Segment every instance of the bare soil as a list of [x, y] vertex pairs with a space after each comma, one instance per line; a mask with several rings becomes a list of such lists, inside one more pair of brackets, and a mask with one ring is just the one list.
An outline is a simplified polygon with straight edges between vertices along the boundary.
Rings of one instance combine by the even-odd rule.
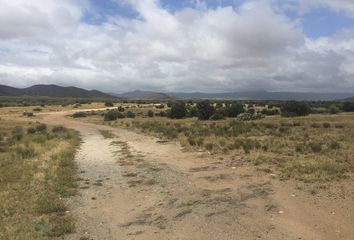
[[[314, 195], [299, 188], [296, 181], [280, 181], [276, 175], [256, 170], [256, 167], [244, 162], [242, 157], [213, 156], [205, 152], [185, 152], [177, 142], [163, 142], [156, 138], [140, 134], [123, 129], [80, 122], [65, 116], [70, 112], [57, 112], [42, 115], [40, 121], [52, 125], [63, 125], [80, 131], [83, 141], [76, 157], [79, 166], [78, 175], [80, 183], [79, 195], [71, 200], [70, 207], [73, 214], [77, 219], [77, 230], [75, 234], [68, 235], [66, 239], [92, 239], [96, 240], [139, 239], [255, 239], [312, 239], [316, 240], [353, 239], [354, 233], [354, 191], [352, 182], [334, 183], [328, 188]], [[101, 135], [102, 130], [110, 131], [115, 135], [109, 139]]]

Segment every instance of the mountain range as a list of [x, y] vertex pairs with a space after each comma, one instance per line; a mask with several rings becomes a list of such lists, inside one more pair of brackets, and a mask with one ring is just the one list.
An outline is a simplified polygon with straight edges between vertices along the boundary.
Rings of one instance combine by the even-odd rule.
[[281, 101], [290, 100], [325, 101], [341, 100], [354, 101], [353, 93], [325, 93], [303, 92], [280, 92], [258, 91], [231, 92], [225, 93], [213, 93], [193, 92], [189, 93], [181, 92], [170, 92], [164, 93], [160, 92], [136, 90], [119, 94], [109, 94], [96, 90], [87, 90], [76, 87], [64, 87], [56, 85], [45, 85], [41, 84], [25, 88], [18, 88], [2, 85], [0, 85], [0, 96], [40, 96], [66, 98], [70, 97], [73, 98], [109, 99], [116, 98], [121, 98], [131, 100], [161, 100], [165, 101], [172, 100], [202, 99], [227, 100], [277, 100]]
[[35, 85], [30, 87], [24, 88], [18, 88], [2, 85], [0, 85], [0, 96], [37, 96], [35, 97], [41, 96], [59, 98], [84, 98], [107, 99], [115, 98], [115, 97], [105, 93], [95, 90], [86, 90], [81, 88], [73, 87], [64, 87], [56, 85]]
[[[354, 93], [325, 93], [303, 92], [279, 92], [257, 91], [232, 92], [226, 93], [212, 93], [194, 92], [190, 93], [178, 92], [161, 93], [149, 91], [145, 91], [135, 90], [135, 91], [118, 94], [112, 94], [125, 99], [144, 99], [157, 100], [180, 99], [203, 99], [236, 100], [278, 100], [283, 101], [288, 100], [292, 100], [321, 101], [329, 101], [345, 99], [349, 99], [353, 97]], [[155, 96], [154, 98], [151, 96]]]

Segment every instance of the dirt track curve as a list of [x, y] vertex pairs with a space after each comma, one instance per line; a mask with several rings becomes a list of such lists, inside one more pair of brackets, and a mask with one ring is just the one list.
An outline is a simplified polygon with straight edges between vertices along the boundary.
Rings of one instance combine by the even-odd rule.
[[[177, 142], [160, 143], [156, 138], [139, 134], [123, 129], [84, 123], [65, 117], [70, 112], [58, 112], [42, 115], [41, 121], [51, 125], [63, 125], [80, 131], [83, 141], [76, 158], [79, 166], [80, 187], [79, 194], [70, 201], [71, 212], [77, 219], [77, 231], [66, 239], [120, 240], [125, 239], [189, 239], [193, 240], [220, 239], [270, 239], [274, 240], [311, 239], [315, 240], [354, 239], [354, 200], [343, 197], [332, 197], [320, 198], [296, 189], [293, 182], [282, 182], [266, 173], [260, 172], [242, 161], [242, 157], [230, 159], [222, 159], [212, 156], [206, 152], [185, 152]], [[101, 135], [100, 130], [110, 130], [116, 137], [106, 139]]]

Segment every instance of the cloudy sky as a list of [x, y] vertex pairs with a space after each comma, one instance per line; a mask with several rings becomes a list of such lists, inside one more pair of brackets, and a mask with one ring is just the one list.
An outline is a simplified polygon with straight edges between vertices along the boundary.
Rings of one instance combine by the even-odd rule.
[[343, 92], [354, 91], [354, 0], [348, 0], [90, 0], [0, 0], [0, 84], [22, 87], [40, 83], [47, 84], [72, 85], [89, 89], [97, 89], [109, 92], [122, 92], [137, 89], [163, 91], [194, 91], [217, 92], [253, 90], [288, 91]]

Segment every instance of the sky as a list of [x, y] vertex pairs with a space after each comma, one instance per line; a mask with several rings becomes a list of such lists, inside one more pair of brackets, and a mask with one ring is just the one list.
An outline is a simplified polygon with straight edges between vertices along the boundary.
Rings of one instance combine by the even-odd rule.
[[0, 84], [18, 87], [25, 87], [37, 84], [56, 84], [64, 86], [74, 86], [114, 93], [119, 93], [136, 89], [169, 92], [191, 92], [195, 91], [212, 92], [254, 91], [259, 90], [276, 91], [323, 92], [354, 92], [354, 0], [59, 0], [38, 0], [34, 1], [22, 0], [0, 0]]

